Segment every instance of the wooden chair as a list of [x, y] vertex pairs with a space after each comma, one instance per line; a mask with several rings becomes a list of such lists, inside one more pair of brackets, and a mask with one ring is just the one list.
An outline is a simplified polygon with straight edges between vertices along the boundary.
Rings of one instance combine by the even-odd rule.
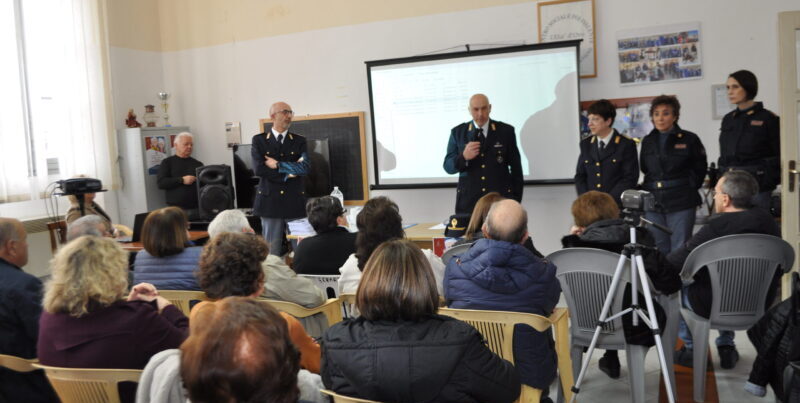
[[26, 359], [10, 355], [0, 354], [0, 367], [4, 367], [17, 372], [30, 372], [38, 369], [33, 365], [38, 363], [38, 359]]
[[[502, 358], [514, 363], [513, 350], [513, 338], [514, 324], [526, 324], [541, 332], [553, 326], [560, 379], [565, 401], [570, 401], [572, 397], [573, 374], [570, 353], [570, 347], [568, 323], [568, 312], [566, 308], [556, 308], [553, 314], [548, 318], [539, 315], [514, 312], [439, 308], [439, 314], [452, 317], [468, 323], [477, 329], [486, 339], [490, 349]], [[541, 390], [533, 388], [523, 384], [518, 403], [538, 403], [541, 395]]]
[[49, 234], [51, 246], [51, 250], [54, 255], [58, 249], [59, 245], [62, 245], [66, 243], [67, 233], [67, 226], [66, 221], [62, 220], [51, 222], [46, 223]]
[[190, 314], [191, 305], [190, 304], [191, 301], [204, 301], [209, 300], [205, 293], [202, 291], [193, 291], [171, 290], [158, 290], [159, 295], [167, 299], [188, 317]]
[[294, 303], [262, 298], [258, 299], [269, 304], [278, 310], [284, 312], [297, 318], [305, 318], [322, 312], [326, 317], [328, 321], [328, 325], [331, 326], [343, 320], [342, 313], [342, 304], [340, 299], [336, 298], [329, 299], [323, 304], [314, 308], [306, 308]]
[[357, 398], [340, 395], [332, 391], [324, 389], [319, 390], [324, 394], [332, 397], [334, 403], [381, 403], [376, 401]]
[[33, 364], [34, 368], [43, 369], [48, 379], [54, 388], [62, 403], [76, 403], [95, 402], [120, 403], [120, 398], [118, 390], [118, 382], [138, 382], [143, 370], [121, 369], [93, 369], [52, 367], [37, 364]]

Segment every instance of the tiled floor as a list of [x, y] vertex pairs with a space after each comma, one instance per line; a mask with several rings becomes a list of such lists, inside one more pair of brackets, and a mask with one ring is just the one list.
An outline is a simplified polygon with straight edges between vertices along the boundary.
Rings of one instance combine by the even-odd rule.
[[[722, 370], [719, 366], [719, 359], [715, 347], [712, 347], [712, 357], [718, 393], [721, 402], [756, 402], [763, 403], [776, 401], [770, 387], [765, 398], [754, 397], [743, 389], [757, 353], [747, 338], [745, 331], [736, 332], [736, 341], [740, 356], [740, 360], [735, 368], [731, 370]], [[600, 350], [594, 353], [578, 397], [578, 402], [630, 402], [628, 374], [625, 364], [625, 351], [620, 351], [619, 356], [622, 367], [620, 379], [615, 380], [608, 377], [598, 369], [597, 362], [604, 352]], [[655, 349], [650, 349], [645, 362], [647, 403], [654, 403], [659, 402], [658, 390], [661, 374], [657, 356]], [[716, 331], [712, 331], [710, 337], [710, 345], [714, 346], [714, 340], [717, 336]], [[555, 400], [556, 390], [553, 385], [550, 396]], [[677, 388], [686, 387], [691, 388], [691, 385], [683, 385], [679, 384]]]

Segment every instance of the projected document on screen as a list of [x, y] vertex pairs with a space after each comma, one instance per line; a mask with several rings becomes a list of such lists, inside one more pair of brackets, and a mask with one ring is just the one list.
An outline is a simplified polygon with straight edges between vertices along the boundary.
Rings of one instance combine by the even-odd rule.
[[377, 185], [409, 185], [455, 183], [458, 175], [447, 175], [442, 166], [451, 129], [458, 124], [471, 120], [468, 110], [469, 97], [476, 93], [486, 94], [492, 105], [491, 118], [515, 126], [525, 180], [561, 180], [573, 177], [579, 142], [579, 112], [577, 46], [574, 42], [568, 45], [552, 46], [537, 45], [521, 46], [479, 54], [463, 53], [424, 60], [402, 59], [387, 61], [368, 62], [370, 81]]

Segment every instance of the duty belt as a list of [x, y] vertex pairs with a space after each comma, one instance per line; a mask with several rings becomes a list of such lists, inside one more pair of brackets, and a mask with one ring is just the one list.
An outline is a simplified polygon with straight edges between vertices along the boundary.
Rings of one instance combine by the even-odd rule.
[[672, 188], [691, 184], [689, 178], [684, 178], [682, 179], [678, 179], [658, 181], [643, 183], [642, 187], [646, 190], [650, 191], [655, 190], [660, 190]]
[[748, 166], [729, 166], [725, 168], [723, 172], [727, 172], [733, 170], [740, 170], [745, 171], [755, 176], [764, 175], [764, 169], [763, 165], [750, 165]]

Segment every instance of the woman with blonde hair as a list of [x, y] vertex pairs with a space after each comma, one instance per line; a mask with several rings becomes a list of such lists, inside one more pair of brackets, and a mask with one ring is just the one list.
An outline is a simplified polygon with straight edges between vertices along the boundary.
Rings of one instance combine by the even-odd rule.
[[195, 274], [201, 254], [202, 248], [192, 246], [189, 240], [187, 215], [180, 207], [167, 207], [150, 212], [144, 222], [141, 236], [144, 249], [138, 252], [134, 265], [134, 282], [150, 282], [158, 288], [168, 290], [200, 290]]
[[[373, 400], [399, 402], [435, 401], [440, 402], [512, 402], [519, 396], [520, 386], [519, 377], [513, 365], [497, 356], [484, 344], [482, 336], [471, 326], [455, 319], [437, 314], [439, 299], [436, 281], [429, 263], [422, 251], [412, 241], [397, 239], [384, 242], [372, 253], [364, 268], [364, 272], [356, 294], [356, 305], [362, 316], [333, 325], [323, 336], [322, 379], [327, 388], [344, 395]], [[385, 362], [390, 364], [398, 370], [386, 369]]]
[[[146, 283], [138, 284], [128, 293], [127, 255], [115, 240], [85, 235], [64, 246], [51, 261], [52, 278], [47, 284], [37, 346], [39, 359], [42, 364], [56, 367], [142, 369], [152, 355], [166, 349], [178, 347], [186, 338], [188, 319], [165, 298], [159, 296], [155, 287]], [[119, 388], [124, 401], [133, 401], [135, 385], [124, 384]]]

